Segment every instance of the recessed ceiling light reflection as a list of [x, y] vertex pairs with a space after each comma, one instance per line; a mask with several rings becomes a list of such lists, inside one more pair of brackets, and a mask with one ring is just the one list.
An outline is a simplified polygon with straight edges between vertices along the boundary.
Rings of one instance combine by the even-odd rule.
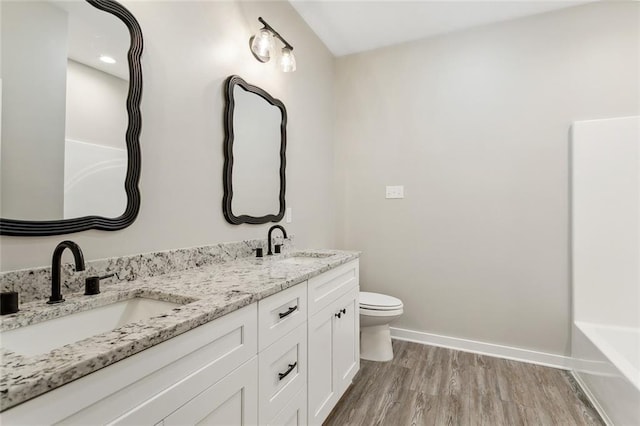
[[100, 61], [101, 61], [108, 64], [115, 64], [116, 62], [116, 60], [112, 57], [106, 55], [102, 55], [99, 57]]

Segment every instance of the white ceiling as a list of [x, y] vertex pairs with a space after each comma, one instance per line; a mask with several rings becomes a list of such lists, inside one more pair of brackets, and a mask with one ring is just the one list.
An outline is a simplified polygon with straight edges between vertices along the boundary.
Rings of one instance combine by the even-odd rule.
[[334, 55], [341, 56], [428, 37], [472, 27], [508, 20], [587, 3], [595, 0], [585, 0], [525, 1], [519, 0], [485, 1], [480, 0], [464, 1], [453, 0], [445, 1], [433, 1], [321, 0], [289, 0], [292, 5]]

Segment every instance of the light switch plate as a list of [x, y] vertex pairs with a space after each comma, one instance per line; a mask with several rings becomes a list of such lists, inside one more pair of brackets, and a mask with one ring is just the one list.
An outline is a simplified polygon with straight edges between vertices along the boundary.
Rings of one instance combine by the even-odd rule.
[[400, 199], [404, 198], [404, 186], [400, 185], [401, 186], [386, 186], [386, 198], [389, 199]]
[[292, 221], [292, 209], [291, 207], [287, 207], [286, 209], [285, 218], [285, 223], [291, 223]]

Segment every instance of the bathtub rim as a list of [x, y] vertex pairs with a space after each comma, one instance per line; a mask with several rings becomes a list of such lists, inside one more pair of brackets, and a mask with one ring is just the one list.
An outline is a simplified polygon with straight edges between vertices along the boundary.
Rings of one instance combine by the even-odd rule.
[[636, 389], [640, 393], [640, 366], [636, 367], [622, 355], [605, 339], [592, 330], [611, 328], [620, 329], [628, 329], [635, 333], [640, 333], [640, 330], [630, 327], [621, 327], [605, 325], [583, 321], [574, 321], [574, 324], [603, 354], [622, 374]]

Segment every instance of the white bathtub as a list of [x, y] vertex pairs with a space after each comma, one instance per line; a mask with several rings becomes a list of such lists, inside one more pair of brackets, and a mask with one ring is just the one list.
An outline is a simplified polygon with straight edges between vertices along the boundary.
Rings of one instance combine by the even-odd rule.
[[574, 122], [572, 127], [571, 156], [571, 190], [572, 316], [572, 356], [575, 361], [574, 375], [606, 422], [618, 426], [640, 426], [640, 116]]
[[572, 351], [575, 362], [574, 375], [579, 383], [607, 424], [618, 426], [635, 426], [640, 425], [640, 330], [634, 328], [605, 326], [586, 322], [576, 321], [574, 325], [572, 347]]

